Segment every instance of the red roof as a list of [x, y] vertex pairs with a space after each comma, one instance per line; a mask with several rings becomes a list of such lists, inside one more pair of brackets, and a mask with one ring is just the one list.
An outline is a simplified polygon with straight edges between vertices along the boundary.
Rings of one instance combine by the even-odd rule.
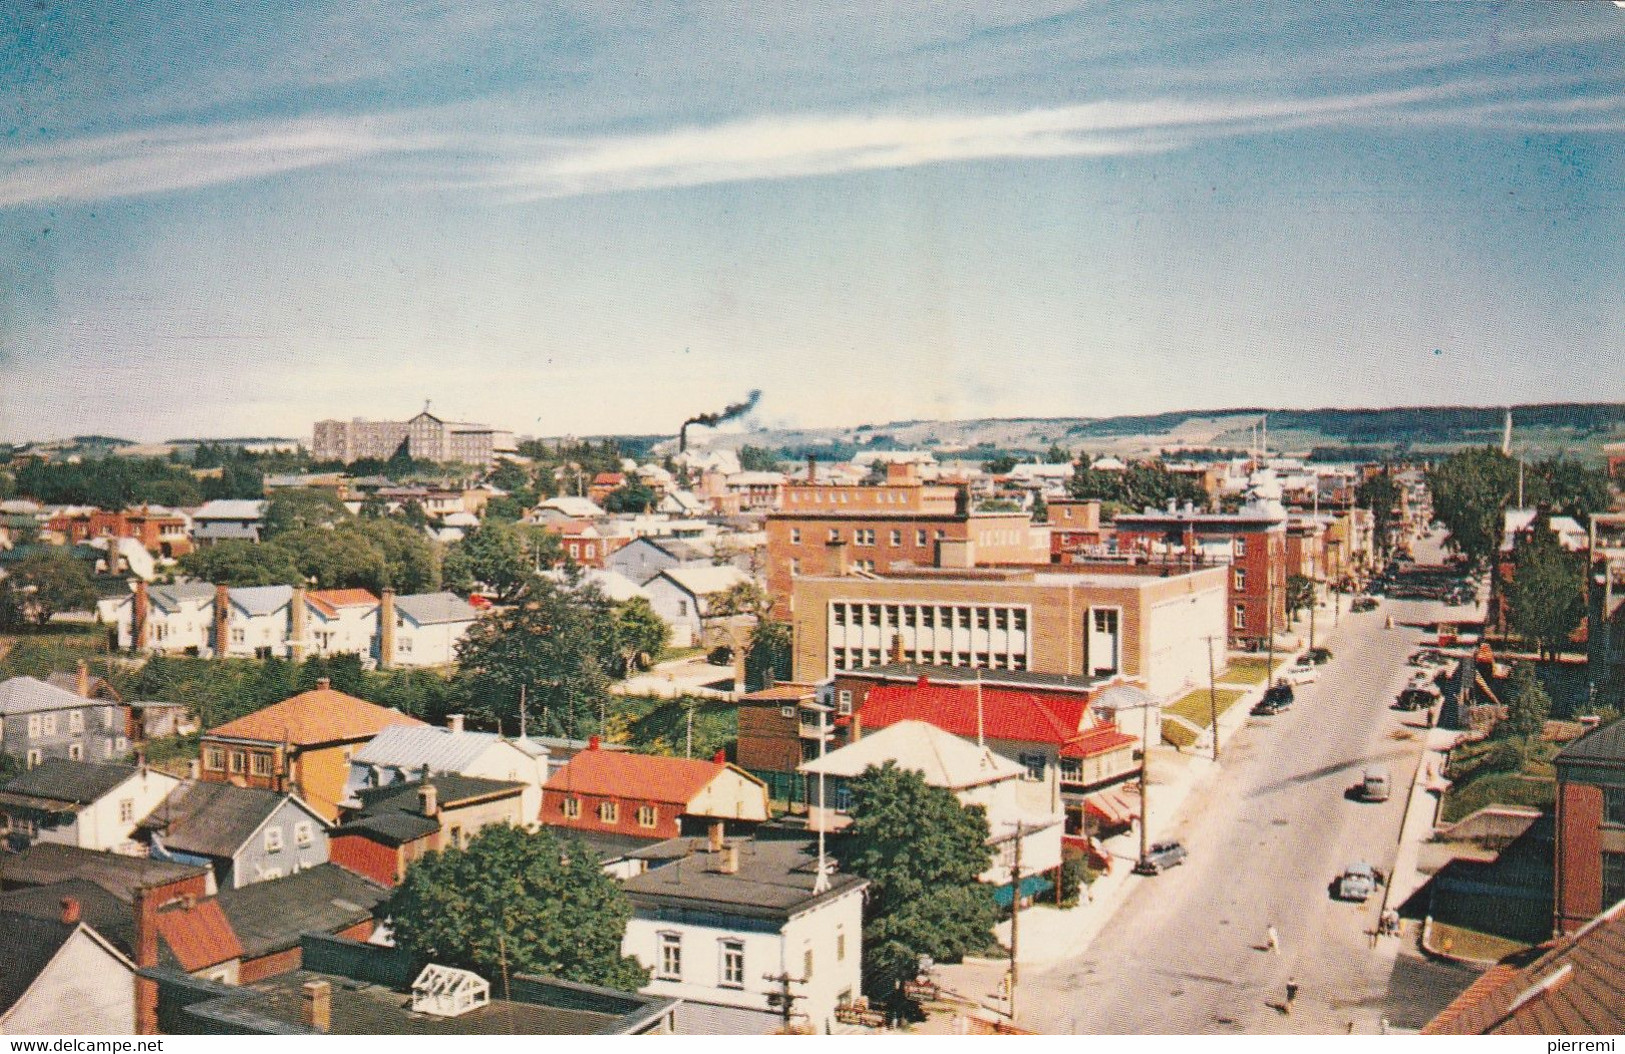
[[588, 749], [578, 753], [545, 783], [545, 791], [572, 792], [643, 801], [671, 803], [685, 807], [727, 767], [726, 763], [640, 754], [623, 751]]
[[[915, 684], [882, 684], [870, 690], [860, 712], [864, 728], [879, 729], [904, 720], [921, 720], [959, 737], [976, 740], [978, 732], [977, 688], [931, 683], [924, 676]], [[984, 737], [1015, 741], [1063, 744], [1077, 738], [1083, 726], [1088, 702], [1082, 697], [1041, 697], [1025, 692], [985, 687], [981, 689], [981, 727]]]
[[183, 970], [190, 973], [244, 955], [242, 945], [216, 900], [200, 901], [191, 907], [173, 908], [159, 912], [155, 920], [159, 936], [168, 946]]
[[601, 472], [596, 474], [593, 480], [593, 485], [621, 486], [625, 481], [625, 477], [622, 473], [614, 472]]
[[1062, 757], [1088, 758], [1097, 756], [1138, 743], [1138, 737], [1124, 732], [1111, 722], [1101, 722], [1064, 744], [1059, 752]]
[[337, 589], [329, 590], [310, 591], [306, 593], [306, 599], [311, 605], [329, 616], [335, 615], [338, 608], [358, 606], [379, 606], [379, 598], [366, 589]]
[[326, 687], [321, 687], [295, 696], [205, 732], [205, 738], [229, 738], [298, 745], [311, 745], [333, 742], [370, 739], [387, 727], [398, 725], [422, 726], [424, 722], [395, 710], [383, 707]]

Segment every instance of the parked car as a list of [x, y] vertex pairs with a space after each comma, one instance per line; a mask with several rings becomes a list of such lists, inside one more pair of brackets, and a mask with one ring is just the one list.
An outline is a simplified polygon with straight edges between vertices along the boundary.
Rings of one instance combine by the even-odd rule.
[[1143, 859], [1136, 864], [1134, 871], [1139, 874], [1155, 875], [1168, 868], [1182, 864], [1188, 855], [1187, 850], [1177, 840], [1152, 844]]
[[1388, 801], [1390, 794], [1391, 782], [1389, 769], [1385, 766], [1378, 765], [1366, 768], [1363, 772], [1360, 787], [1360, 796], [1363, 801], [1370, 802]]
[[1315, 647], [1308, 650], [1305, 655], [1304, 659], [1316, 665], [1323, 665], [1330, 661], [1333, 656], [1330, 650], [1324, 647]]
[[1369, 864], [1362, 862], [1356, 862], [1348, 865], [1339, 879], [1337, 886], [1337, 894], [1340, 899], [1361, 902], [1365, 901], [1376, 892], [1378, 885], [1375, 869]]
[[1438, 690], [1430, 685], [1413, 685], [1401, 691], [1397, 705], [1400, 710], [1411, 711], [1430, 709], [1440, 698]]
[[1314, 683], [1318, 679], [1319, 671], [1314, 664], [1301, 660], [1284, 671], [1283, 678], [1291, 685], [1302, 685]]
[[1351, 611], [1361, 613], [1375, 610], [1378, 606], [1378, 602], [1375, 597], [1367, 595], [1363, 595], [1355, 597], [1351, 604]]

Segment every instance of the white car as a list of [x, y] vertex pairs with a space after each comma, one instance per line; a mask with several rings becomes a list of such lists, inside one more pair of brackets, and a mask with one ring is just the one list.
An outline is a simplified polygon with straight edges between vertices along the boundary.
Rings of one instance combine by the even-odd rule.
[[1318, 680], [1319, 668], [1311, 663], [1301, 661], [1286, 669], [1281, 675], [1284, 680], [1296, 686], [1314, 683]]

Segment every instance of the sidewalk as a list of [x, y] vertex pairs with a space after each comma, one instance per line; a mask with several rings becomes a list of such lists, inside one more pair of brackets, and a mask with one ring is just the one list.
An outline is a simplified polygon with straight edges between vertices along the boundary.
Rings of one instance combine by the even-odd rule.
[[1432, 836], [1440, 800], [1438, 794], [1446, 785], [1443, 775], [1447, 753], [1461, 736], [1460, 732], [1436, 727], [1427, 731], [1425, 748], [1421, 754], [1411, 786], [1394, 866], [1385, 890], [1381, 910], [1397, 909], [1425, 885], [1431, 876], [1421, 872], [1417, 867], [1421, 846]]

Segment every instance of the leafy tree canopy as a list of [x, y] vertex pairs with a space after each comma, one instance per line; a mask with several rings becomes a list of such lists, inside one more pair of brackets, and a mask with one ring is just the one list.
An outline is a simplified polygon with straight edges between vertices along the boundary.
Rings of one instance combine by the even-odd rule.
[[612, 618], [619, 672], [624, 676], [629, 676], [639, 664], [641, 657], [653, 658], [662, 652], [670, 640], [671, 628], [653, 609], [646, 597], [635, 596], [614, 605]]
[[1566, 552], [1549, 527], [1547, 516], [1539, 515], [1529, 531], [1520, 537], [1515, 554], [1513, 576], [1504, 591], [1510, 625], [1523, 639], [1535, 645], [1542, 654], [1553, 657], [1563, 648], [1586, 614], [1585, 562], [1583, 555]]
[[1068, 484], [1069, 493], [1076, 498], [1112, 502], [1136, 512], [1148, 506], [1162, 508], [1170, 499], [1182, 504], [1189, 502], [1200, 508], [1207, 506], [1207, 495], [1200, 484], [1190, 477], [1169, 472], [1161, 462], [1137, 463], [1120, 472], [1085, 469], [1075, 474]]
[[608, 494], [604, 501], [604, 510], [613, 513], [640, 513], [650, 511], [658, 500], [655, 494], [648, 486], [636, 481], [630, 481]]
[[1508, 718], [1496, 729], [1503, 734], [1528, 738], [1540, 734], [1552, 708], [1552, 701], [1531, 664], [1523, 663], [1515, 669], [1507, 694]]
[[91, 572], [84, 561], [75, 556], [65, 547], [49, 547], [24, 557], [13, 565], [0, 584], [0, 624], [15, 626], [27, 621], [42, 627], [57, 613], [88, 610], [94, 607], [97, 599]]
[[269, 541], [286, 532], [311, 528], [331, 527], [350, 518], [349, 513], [333, 491], [311, 488], [292, 488], [279, 490], [268, 500], [264, 516], [263, 536]]
[[544, 974], [575, 982], [634, 991], [648, 982], [648, 971], [619, 950], [632, 907], [614, 880], [603, 872], [595, 854], [575, 838], [557, 836], [546, 827], [532, 834], [506, 824], [484, 827], [464, 848], [432, 853], [412, 866], [386, 906], [396, 944], [420, 959], [472, 970], [500, 987], [500, 977], [521, 973]]
[[223, 540], [180, 557], [180, 568], [186, 575], [210, 583], [235, 587], [277, 585], [301, 585], [305, 579], [292, 555], [282, 546], [267, 544], [259, 545], [243, 540]]

